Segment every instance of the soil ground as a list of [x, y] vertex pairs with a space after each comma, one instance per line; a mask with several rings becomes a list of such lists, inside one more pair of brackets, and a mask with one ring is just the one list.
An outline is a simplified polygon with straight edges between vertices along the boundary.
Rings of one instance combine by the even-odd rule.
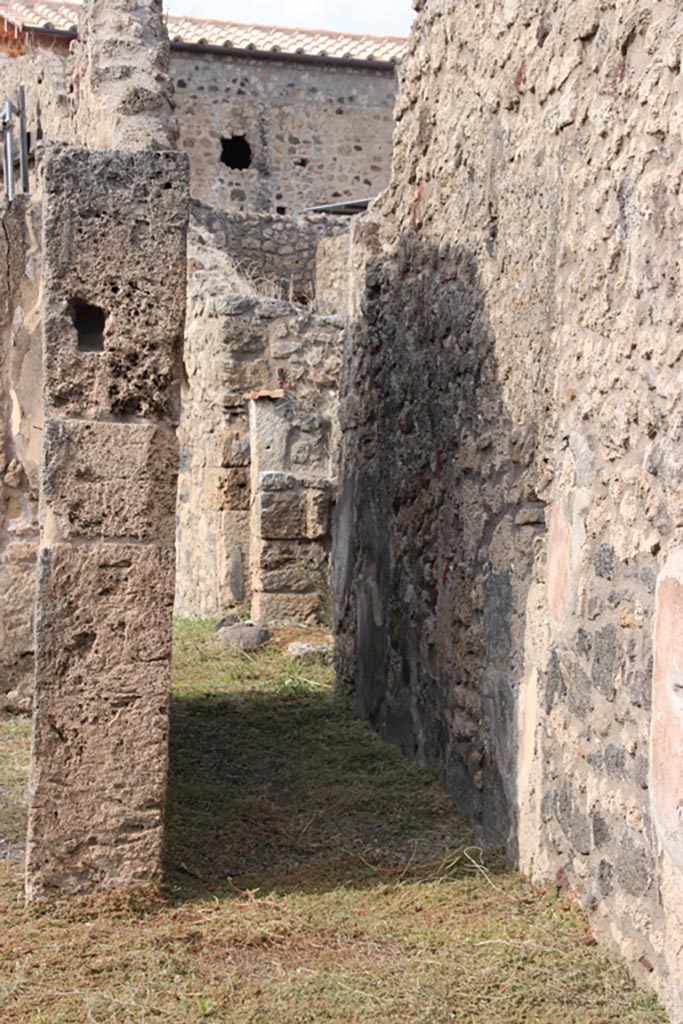
[[649, 1024], [667, 1021], [652, 995], [637, 988], [619, 963], [598, 946], [570, 894], [535, 888], [508, 868], [499, 851], [481, 849], [431, 773], [380, 741], [331, 689], [331, 668], [319, 662], [303, 665], [286, 658], [286, 641], [317, 638], [308, 631], [284, 630], [256, 654], [230, 654], [216, 644], [206, 623], [180, 622], [177, 627], [164, 886], [159, 890], [23, 906], [21, 860], [30, 724], [17, 718], [0, 721], [0, 1024], [192, 1024], [204, 1021], [244, 1024]]

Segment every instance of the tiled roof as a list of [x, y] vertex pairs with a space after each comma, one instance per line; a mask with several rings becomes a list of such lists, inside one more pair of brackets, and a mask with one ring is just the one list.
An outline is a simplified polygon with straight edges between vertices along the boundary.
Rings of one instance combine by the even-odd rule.
[[[404, 38], [353, 34], [229, 22], [179, 16], [167, 16], [169, 36], [172, 42], [234, 48], [238, 49], [322, 56], [339, 59], [372, 60], [385, 62], [401, 60], [405, 52], [406, 42]], [[0, 17], [16, 28], [52, 29], [76, 34], [79, 4], [62, 0], [0, 0]]]
[[17, 28], [27, 27], [34, 28], [53, 28], [61, 31], [76, 32], [79, 4], [73, 3], [36, 0], [9, 0], [5, 2], [0, 1], [0, 16]]
[[400, 59], [405, 51], [406, 41], [400, 38], [348, 34], [326, 31], [267, 26], [169, 16], [168, 21], [170, 39], [192, 43], [207, 43], [212, 45], [290, 53], [300, 53], [350, 59], [369, 59], [387, 61]]

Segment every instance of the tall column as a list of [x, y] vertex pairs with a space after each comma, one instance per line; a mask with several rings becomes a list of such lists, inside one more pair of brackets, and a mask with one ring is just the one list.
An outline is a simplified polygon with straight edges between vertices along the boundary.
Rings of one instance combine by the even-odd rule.
[[169, 74], [170, 46], [164, 20], [162, 0], [86, 0], [80, 11], [78, 40], [74, 47], [71, 71], [74, 127], [78, 144], [93, 149], [159, 149], [174, 148], [178, 131], [172, 107], [173, 90]]
[[92, 152], [65, 147], [49, 153], [45, 168], [44, 231], [44, 425], [41, 476], [41, 545], [39, 558], [36, 641], [36, 689], [31, 774], [26, 889], [29, 900], [57, 891], [74, 892], [114, 888], [154, 881], [160, 872], [163, 807], [167, 767], [168, 705], [174, 575], [175, 502], [181, 346], [184, 325], [188, 191], [186, 158], [174, 152]]

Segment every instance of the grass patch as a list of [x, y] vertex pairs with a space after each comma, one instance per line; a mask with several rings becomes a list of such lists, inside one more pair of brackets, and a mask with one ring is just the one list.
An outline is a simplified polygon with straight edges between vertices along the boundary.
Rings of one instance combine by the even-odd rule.
[[274, 642], [254, 655], [228, 654], [212, 639], [206, 624], [181, 622], [177, 629], [166, 847], [166, 887], [164, 892], [70, 900], [26, 910], [22, 904], [18, 865], [0, 867], [0, 1024], [81, 1024], [217, 1021], [232, 1024], [578, 1024], [650, 1024], [667, 1020], [651, 996], [636, 989], [621, 966], [594, 944], [583, 916], [565, 896], [536, 890], [505, 866], [499, 852], [479, 850], [466, 823], [456, 815], [431, 773], [382, 743], [330, 689], [330, 666], [292, 664], [283, 652], [294, 631], [279, 631]]
[[0, 854], [10, 846], [24, 843], [25, 839], [28, 788], [27, 784], [31, 725], [27, 718], [19, 717], [0, 718]]

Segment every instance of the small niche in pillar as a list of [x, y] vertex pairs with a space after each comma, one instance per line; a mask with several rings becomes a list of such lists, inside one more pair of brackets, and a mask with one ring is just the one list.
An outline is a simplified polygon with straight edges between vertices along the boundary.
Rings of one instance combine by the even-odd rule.
[[70, 306], [73, 323], [77, 333], [77, 342], [79, 351], [88, 352], [104, 352], [104, 333], [106, 318], [104, 310], [99, 307], [85, 302], [79, 299], [73, 299]]
[[231, 169], [237, 170], [241, 170], [249, 168], [252, 162], [252, 155], [251, 148], [244, 135], [234, 135], [229, 138], [221, 138], [221, 162]]

